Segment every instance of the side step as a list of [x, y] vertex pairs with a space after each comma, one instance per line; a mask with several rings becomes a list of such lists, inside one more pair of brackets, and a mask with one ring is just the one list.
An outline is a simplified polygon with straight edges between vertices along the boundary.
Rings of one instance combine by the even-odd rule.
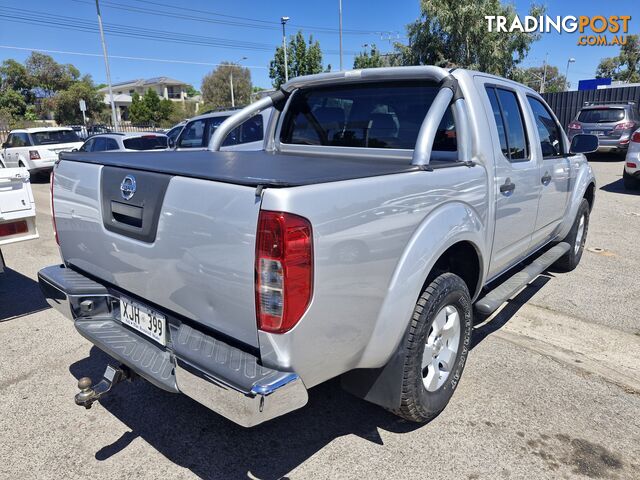
[[547, 251], [531, 263], [499, 285], [482, 298], [476, 302], [475, 307], [476, 311], [484, 315], [489, 315], [495, 311], [506, 301], [511, 298], [521, 289], [533, 280], [572, 248], [565, 242], [561, 242]]

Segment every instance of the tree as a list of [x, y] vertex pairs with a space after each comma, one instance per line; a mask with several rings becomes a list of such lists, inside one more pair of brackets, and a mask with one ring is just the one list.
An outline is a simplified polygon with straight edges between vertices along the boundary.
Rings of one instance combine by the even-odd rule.
[[105, 107], [102, 94], [98, 92], [90, 77], [85, 77], [82, 81], [75, 82], [68, 89], [58, 92], [54, 98], [54, 111], [55, 119], [59, 124], [70, 123], [82, 124], [83, 118], [82, 113], [79, 108], [79, 102], [82, 98], [86, 104], [86, 115], [91, 118], [97, 118]]
[[45, 97], [53, 97], [57, 91], [66, 89], [73, 83], [79, 79], [80, 73], [76, 67], [70, 64], [64, 65], [57, 63], [51, 56], [36, 52], [32, 52], [25, 62], [25, 66], [28, 73], [31, 78], [33, 88], [37, 89], [40, 94]]
[[186, 90], [187, 97], [193, 97], [201, 94], [200, 93], [200, 92], [193, 87], [193, 85], [189, 85], [191, 84], [187, 85], [185, 90]]
[[[421, 0], [421, 17], [407, 27], [409, 40], [409, 46], [396, 45], [403, 57], [403, 64], [408, 65], [430, 64], [445, 67], [455, 66], [474, 69], [503, 76], [509, 76], [513, 70], [526, 56], [533, 42], [540, 37], [540, 33], [508, 32], [488, 31], [486, 15], [501, 15], [507, 17], [507, 26], [517, 14], [514, 6], [502, 4], [500, 0], [475, 0], [464, 2], [457, 0]], [[538, 17], [544, 13], [544, 7], [531, 5], [529, 15]]]
[[397, 66], [402, 64], [400, 55], [396, 53], [385, 54], [381, 54], [379, 50], [375, 44], [372, 44], [370, 52], [363, 52], [357, 55], [354, 59], [354, 69], [358, 69], [382, 67]]
[[13, 90], [18, 92], [26, 97], [32, 86], [32, 82], [27, 70], [24, 66], [15, 60], [11, 59], [4, 60], [0, 68], [0, 90]]
[[229, 108], [232, 106], [231, 95], [231, 75], [233, 75], [233, 83], [234, 101], [236, 106], [248, 104], [250, 102], [252, 87], [250, 70], [233, 63], [227, 62], [222, 62], [222, 64], [204, 77], [202, 83], [201, 89], [205, 108]]
[[11, 89], [6, 89], [1, 91], [0, 92], [0, 109], [4, 114], [4, 116], [13, 119], [17, 119], [23, 117], [27, 108], [27, 104], [23, 96], [18, 91]]
[[608, 57], [601, 60], [597, 68], [596, 73], [596, 78], [616, 78], [620, 69], [621, 63], [619, 57]]
[[[301, 31], [298, 31], [298, 33], [290, 38], [287, 48], [288, 77], [293, 78], [297, 76], [314, 74], [323, 72], [322, 56], [322, 52], [318, 41], [313, 42], [313, 38], [310, 34], [307, 44]], [[276, 48], [274, 56], [270, 63], [269, 77], [272, 79], [272, 83], [275, 88], [279, 88], [285, 81], [284, 52], [281, 46]]]
[[524, 84], [540, 92], [543, 79], [545, 79], [545, 87], [544, 92], [550, 93], [555, 92], [561, 92], [565, 90], [566, 84], [566, 77], [560, 74], [557, 66], [547, 65], [546, 70], [546, 77], [544, 73], [544, 67], [532, 67], [524, 69], [517, 68], [511, 73], [511, 78], [516, 81]]
[[596, 77], [601, 78], [612, 78], [615, 80], [630, 82], [640, 82], [640, 36], [636, 35], [627, 35], [625, 44], [621, 46], [619, 56], [613, 57], [603, 58], [600, 62], [596, 71]]
[[167, 99], [161, 99], [155, 90], [149, 89], [142, 97], [135, 92], [132, 96], [132, 103], [129, 109], [129, 116], [130, 120], [133, 124], [144, 125], [150, 124], [155, 125], [162, 125], [168, 123], [173, 114], [174, 107], [172, 101]]

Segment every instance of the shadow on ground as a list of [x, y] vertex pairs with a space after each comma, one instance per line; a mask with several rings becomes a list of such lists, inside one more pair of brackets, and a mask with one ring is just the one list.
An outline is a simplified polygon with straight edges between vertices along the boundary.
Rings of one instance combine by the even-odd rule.
[[[102, 447], [94, 456], [99, 461], [107, 459], [124, 449], [139, 436], [172, 462], [190, 470], [199, 477], [207, 479], [246, 479], [250, 474], [258, 478], [281, 478], [338, 437], [355, 434], [376, 444], [383, 445], [378, 429], [399, 433], [412, 431], [422, 426], [401, 419], [379, 407], [355, 398], [342, 390], [336, 379], [309, 390], [309, 403], [303, 409], [250, 429], [244, 429], [216, 414], [187, 397], [162, 391], [144, 381], [126, 382], [117, 386], [112, 393], [100, 400], [100, 405], [131, 429], [114, 443]], [[72, 365], [69, 371], [77, 378], [89, 376], [95, 380], [101, 378], [106, 364], [114, 361], [94, 346], [88, 357]]]
[[640, 195], [640, 189], [632, 190], [625, 188], [623, 182], [622, 178], [617, 180], [606, 185], [604, 185], [599, 189], [607, 192], [631, 195]]
[[33, 313], [50, 308], [43, 296], [37, 282], [26, 276], [14, 270], [5, 267], [4, 272], [0, 274], [0, 322], [9, 320], [13, 318]]
[[590, 154], [587, 154], [588, 161], [593, 162], [622, 162], [625, 158], [625, 154], [619, 153], [621, 154], [613, 153], [594, 153]]
[[[94, 454], [98, 461], [106, 460], [124, 449], [136, 438], [141, 438], [174, 463], [190, 470], [199, 477], [207, 479], [233, 479], [251, 476], [259, 478], [280, 478], [306, 461], [336, 438], [346, 435], [356, 435], [376, 444], [383, 445], [378, 429], [396, 433], [410, 432], [422, 426], [399, 418], [381, 408], [352, 396], [342, 390], [338, 380], [334, 379], [309, 390], [309, 404], [302, 409], [252, 429], [244, 429], [216, 414], [186, 396], [164, 392], [144, 381], [122, 383], [100, 401], [100, 405], [131, 429], [112, 444], [104, 446]], [[472, 348], [508, 322], [526, 302], [550, 280], [549, 275], [537, 279], [512, 300], [494, 317], [475, 328]], [[94, 346], [88, 357], [70, 366], [70, 372], [77, 379], [87, 375], [96, 381], [102, 376], [105, 366], [113, 360]]]

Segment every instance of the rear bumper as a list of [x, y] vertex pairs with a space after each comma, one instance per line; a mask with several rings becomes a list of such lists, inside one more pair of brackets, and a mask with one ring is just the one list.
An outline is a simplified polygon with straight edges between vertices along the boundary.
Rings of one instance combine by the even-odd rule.
[[304, 406], [308, 399], [307, 389], [297, 374], [265, 368], [254, 355], [234, 347], [167, 314], [169, 335], [166, 348], [121, 325], [119, 318], [119, 299], [115, 291], [64, 266], [52, 266], [42, 269], [38, 274], [39, 284], [48, 303], [73, 321], [78, 332], [106, 353], [158, 387], [174, 393], [183, 393], [216, 412], [244, 427], [251, 427]]

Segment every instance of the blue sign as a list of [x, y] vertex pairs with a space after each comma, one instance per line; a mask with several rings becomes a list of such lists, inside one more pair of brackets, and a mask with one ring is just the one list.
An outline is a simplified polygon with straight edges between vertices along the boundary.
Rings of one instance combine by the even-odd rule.
[[611, 85], [613, 79], [609, 78], [595, 78], [597, 79], [580, 80], [578, 84], [578, 91], [589, 90], [596, 90], [600, 86], [606, 86]]

